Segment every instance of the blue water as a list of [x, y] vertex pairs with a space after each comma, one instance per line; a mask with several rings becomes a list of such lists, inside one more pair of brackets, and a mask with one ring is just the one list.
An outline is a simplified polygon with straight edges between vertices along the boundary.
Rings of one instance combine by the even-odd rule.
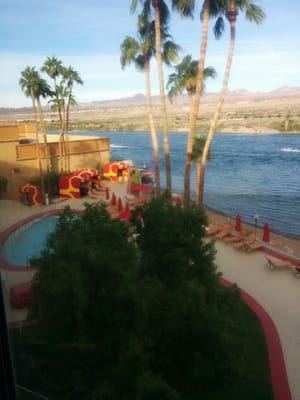
[[[266, 222], [270, 224], [272, 230], [300, 238], [300, 136], [280, 134], [269, 135], [229, 134], [216, 135], [213, 141], [211, 156], [206, 175], [204, 201], [206, 205], [232, 216], [239, 212], [245, 222], [254, 223], [254, 213], [259, 215], [258, 226]], [[111, 141], [111, 156], [116, 158], [131, 159], [141, 165], [145, 162], [152, 167], [152, 150], [149, 135], [145, 133], [117, 132], [94, 132], [88, 131], [87, 135], [109, 136]], [[186, 134], [173, 133], [170, 137], [172, 165], [173, 191], [182, 192], [183, 187], [184, 156], [186, 145]], [[195, 171], [193, 171], [192, 180], [192, 189], [194, 188], [195, 176]], [[160, 147], [162, 150], [162, 136], [159, 136]], [[163, 167], [163, 154], [161, 154], [161, 166]], [[165, 182], [164, 174], [162, 170], [162, 182]], [[84, 132], [78, 132], [81, 136]]]
[[58, 220], [58, 216], [50, 216], [48, 217], [34, 220], [31, 222], [26, 224], [19, 228], [10, 235], [4, 243], [2, 253], [5, 260], [9, 263], [15, 266], [20, 266], [20, 267], [28, 265], [31, 258], [38, 256], [43, 248], [45, 247], [48, 234], [53, 231]]

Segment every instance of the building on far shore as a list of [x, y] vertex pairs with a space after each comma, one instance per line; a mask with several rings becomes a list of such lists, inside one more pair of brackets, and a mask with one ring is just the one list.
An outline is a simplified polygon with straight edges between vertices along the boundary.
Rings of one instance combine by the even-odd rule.
[[[20, 185], [27, 183], [29, 179], [39, 177], [40, 173], [39, 171], [35, 133], [36, 128], [34, 124], [20, 124], [16, 125], [4, 125], [0, 126], [0, 176], [8, 179], [7, 199], [15, 199], [19, 198], [19, 191]], [[69, 146], [70, 168], [71, 171], [83, 168], [94, 168], [109, 161], [110, 155], [110, 143], [109, 138], [105, 137], [87, 136], [75, 136], [69, 135], [68, 148]], [[59, 135], [47, 135], [48, 148], [51, 170], [59, 172]], [[39, 139], [39, 143], [43, 172], [46, 172], [47, 166], [45, 155], [45, 145], [41, 134]]]

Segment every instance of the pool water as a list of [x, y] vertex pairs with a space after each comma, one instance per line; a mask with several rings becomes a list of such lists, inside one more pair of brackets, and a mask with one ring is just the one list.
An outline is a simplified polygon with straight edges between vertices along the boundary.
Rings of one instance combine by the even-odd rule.
[[59, 217], [57, 216], [50, 216], [37, 219], [25, 224], [10, 234], [3, 244], [2, 253], [4, 260], [10, 264], [21, 268], [29, 265], [29, 260], [33, 257], [39, 256], [41, 250], [45, 247], [48, 235], [53, 232]]

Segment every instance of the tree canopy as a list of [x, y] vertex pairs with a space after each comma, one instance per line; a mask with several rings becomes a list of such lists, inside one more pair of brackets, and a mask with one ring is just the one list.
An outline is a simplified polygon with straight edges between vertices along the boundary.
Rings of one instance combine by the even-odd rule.
[[[49, 236], [47, 246], [38, 259], [32, 261], [38, 265], [38, 272], [34, 278], [32, 315], [38, 319], [39, 342], [51, 357], [58, 357], [59, 366], [46, 368], [47, 373], [44, 379], [52, 383], [48, 394], [57, 399], [58, 393], [66, 400], [80, 395], [87, 399], [194, 400], [217, 384], [225, 386], [242, 379], [246, 371], [243, 358], [246, 347], [245, 330], [238, 291], [224, 289], [219, 282], [214, 262], [214, 247], [203, 239], [206, 218], [200, 209], [193, 208], [184, 211], [180, 206], [173, 207], [164, 199], [156, 199], [139, 212], [143, 222], [133, 216], [138, 238], [136, 242], [128, 239], [129, 232], [125, 224], [117, 220], [112, 220], [103, 206], [87, 206], [81, 217], [67, 209], [60, 218], [54, 233]], [[61, 376], [62, 371], [72, 367], [72, 374]]]

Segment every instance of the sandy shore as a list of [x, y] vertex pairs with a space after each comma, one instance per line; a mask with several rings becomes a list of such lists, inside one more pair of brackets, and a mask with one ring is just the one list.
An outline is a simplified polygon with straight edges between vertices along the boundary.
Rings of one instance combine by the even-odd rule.
[[[300, 240], [290, 238], [286, 236], [271, 232], [271, 239], [269, 244], [273, 247], [300, 258]], [[233, 218], [230, 218], [225, 215], [218, 212], [207, 207], [205, 209], [210, 223], [219, 223], [223, 224], [225, 222], [230, 221], [234, 224], [235, 222]], [[254, 231], [254, 226], [252, 225], [243, 223], [242, 227], [244, 233]], [[262, 239], [262, 230], [257, 228], [257, 237]]]

